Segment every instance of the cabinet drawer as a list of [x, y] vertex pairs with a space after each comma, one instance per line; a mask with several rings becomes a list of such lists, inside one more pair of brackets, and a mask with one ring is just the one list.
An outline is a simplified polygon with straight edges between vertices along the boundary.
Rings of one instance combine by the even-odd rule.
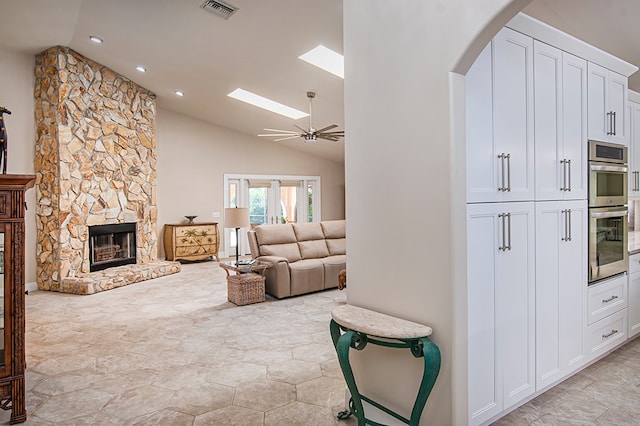
[[624, 309], [587, 327], [587, 335], [588, 353], [592, 358], [600, 355], [622, 343], [626, 340], [627, 326], [627, 310]]
[[216, 250], [216, 244], [204, 244], [197, 246], [176, 246], [175, 251], [175, 257], [185, 257], [207, 255], [217, 255]]
[[210, 226], [206, 226], [188, 227], [176, 227], [175, 231], [176, 243], [177, 244], [181, 243], [181, 240], [185, 239], [189, 239], [206, 237], [211, 236], [214, 240], [217, 232], [215, 226]]
[[625, 274], [606, 281], [592, 285], [588, 289], [588, 324], [591, 324], [620, 310], [627, 307], [627, 298], [628, 276]]
[[635, 254], [629, 257], [629, 274], [631, 274], [635, 272], [640, 272], [640, 252], [639, 254]]

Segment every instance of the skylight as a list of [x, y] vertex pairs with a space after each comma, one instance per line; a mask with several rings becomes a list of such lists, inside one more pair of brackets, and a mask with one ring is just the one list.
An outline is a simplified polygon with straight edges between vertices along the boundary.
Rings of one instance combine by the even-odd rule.
[[298, 119], [308, 116], [308, 114], [306, 113], [253, 93], [240, 88], [237, 88], [226, 96], [228, 96], [275, 113], [297, 120]]
[[318, 45], [317, 47], [303, 54], [299, 58], [313, 65], [344, 79], [344, 56], [322, 45]]

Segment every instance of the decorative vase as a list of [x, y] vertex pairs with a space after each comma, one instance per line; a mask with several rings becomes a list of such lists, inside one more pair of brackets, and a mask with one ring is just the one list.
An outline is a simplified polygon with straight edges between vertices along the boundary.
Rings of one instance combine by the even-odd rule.
[[186, 223], [191, 224], [195, 223], [194, 222], [194, 219], [198, 216], [183, 216], [189, 221]]

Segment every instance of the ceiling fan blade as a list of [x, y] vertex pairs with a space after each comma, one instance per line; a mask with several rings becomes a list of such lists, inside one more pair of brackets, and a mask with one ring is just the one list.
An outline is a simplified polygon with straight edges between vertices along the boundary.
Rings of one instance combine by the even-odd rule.
[[325, 132], [327, 130], [332, 129], [339, 126], [337, 124], [333, 124], [331, 125], [330, 125], [321, 129], [318, 129], [317, 132], [320, 133]]
[[278, 137], [285, 136], [297, 137], [301, 136], [297, 133], [270, 133], [268, 134], [259, 134], [256, 136], [263, 137]]
[[263, 130], [268, 131], [282, 133], [295, 134], [293, 133], [297, 134], [299, 132], [296, 132], [288, 130], [274, 129], [266, 128]]
[[282, 141], [290, 139], [292, 139], [300, 137], [300, 136], [296, 134], [296, 135], [289, 136], [281, 138], [276, 139], [273, 141]]
[[318, 136], [319, 139], [329, 140], [332, 141], [337, 142], [339, 141], [338, 137], [328, 135], [320, 134]]
[[333, 132], [317, 132], [319, 133], [327, 135], [340, 136], [344, 136], [344, 131], [335, 131]]

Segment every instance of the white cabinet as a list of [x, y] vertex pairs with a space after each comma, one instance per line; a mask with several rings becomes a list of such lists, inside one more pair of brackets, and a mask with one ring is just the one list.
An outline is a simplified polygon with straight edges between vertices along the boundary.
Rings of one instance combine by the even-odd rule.
[[587, 61], [540, 42], [534, 41], [535, 154], [535, 199], [541, 200], [586, 199], [587, 185], [586, 169], [587, 161]]
[[618, 143], [627, 145], [629, 141], [627, 136], [626, 111], [628, 78], [590, 62], [588, 66], [588, 131], [589, 139]]
[[513, 203], [467, 204], [468, 296], [468, 346], [469, 423], [474, 425], [482, 423], [526, 398], [535, 391], [535, 288], [534, 202], [519, 202]]
[[598, 282], [589, 286], [588, 291], [588, 314], [587, 323], [590, 325], [602, 319], [627, 307], [627, 299], [628, 275], [624, 274], [609, 279]]
[[587, 200], [535, 202], [536, 226], [536, 285], [535, 289], [536, 309], [536, 388], [539, 390], [567, 376], [582, 366], [586, 361], [585, 351], [586, 347], [584, 338], [585, 324], [587, 281]]
[[[628, 118], [629, 127], [628, 131], [629, 137], [629, 173], [628, 171], [629, 182], [628, 193], [629, 197], [640, 197], [640, 94], [629, 91], [629, 100], [627, 104]], [[632, 97], [638, 101], [632, 101]]]
[[628, 294], [628, 337], [630, 338], [640, 333], [640, 254], [636, 254], [629, 257], [629, 271]]
[[466, 76], [467, 124], [467, 202], [522, 201], [533, 199], [534, 192], [533, 99], [533, 39], [507, 28], [503, 28], [482, 53]]

